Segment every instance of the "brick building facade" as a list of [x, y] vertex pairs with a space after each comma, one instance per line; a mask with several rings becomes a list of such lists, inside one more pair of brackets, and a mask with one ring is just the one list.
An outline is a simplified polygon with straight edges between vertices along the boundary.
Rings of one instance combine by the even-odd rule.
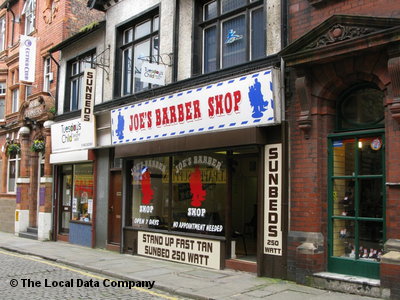
[[[50, 56], [49, 49], [75, 33], [82, 27], [103, 17], [102, 13], [89, 10], [86, 6], [86, 1], [79, 0], [71, 1], [60, 0], [38, 1], [34, 0], [22, 1], [7, 0], [1, 2], [0, 19], [1, 26], [0, 79], [1, 92], [0, 143], [2, 148], [1, 159], [0, 196], [0, 205], [2, 213], [0, 220], [0, 230], [22, 235], [29, 228], [40, 239], [48, 239], [51, 230], [52, 176], [52, 169], [49, 163], [50, 145], [50, 124], [55, 112], [54, 108], [56, 104], [56, 89], [58, 66], [58, 55]], [[36, 57], [25, 57], [30, 61], [34, 60], [34, 79], [20, 80], [20, 52], [22, 36], [28, 36], [29, 42], [36, 41]]]
[[383, 0], [377, 1], [332, 1], [288, 0], [290, 44], [282, 53], [289, 75], [288, 83], [291, 93], [287, 105], [287, 115], [290, 126], [291, 169], [290, 173], [290, 222], [288, 248], [288, 278], [304, 283], [310, 275], [324, 271], [380, 279], [381, 288], [390, 288], [392, 299], [400, 299], [397, 280], [400, 276], [399, 257], [399, 216], [400, 177], [398, 152], [400, 144], [399, 121], [400, 92], [399, 87], [400, 47], [400, 6], [398, 1]]

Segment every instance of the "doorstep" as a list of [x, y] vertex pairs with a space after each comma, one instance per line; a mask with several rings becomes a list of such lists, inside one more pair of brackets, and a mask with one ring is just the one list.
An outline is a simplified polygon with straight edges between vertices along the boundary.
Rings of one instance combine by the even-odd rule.
[[317, 288], [322, 289], [335, 291], [365, 296], [388, 299], [390, 298], [390, 291], [387, 289], [381, 289], [380, 284], [380, 280], [357, 276], [348, 275], [326, 272], [321, 272], [315, 273], [310, 277], [310, 285]]
[[255, 262], [245, 261], [247, 260], [233, 259], [226, 259], [225, 262], [225, 268], [227, 268], [240, 271], [255, 273], [257, 273], [257, 265]]
[[108, 243], [106, 245], [106, 249], [110, 251], [120, 252], [120, 244], [116, 244]]

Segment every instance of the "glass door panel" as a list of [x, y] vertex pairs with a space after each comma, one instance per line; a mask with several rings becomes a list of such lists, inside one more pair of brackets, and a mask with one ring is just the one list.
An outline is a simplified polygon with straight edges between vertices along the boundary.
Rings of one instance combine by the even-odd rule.
[[337, 135], [330, 140], [329, 181], [329, 196], [330, 200], [329, 209], [330, 220], [329, 225], [329, 235], [330, 245], [328, 262], [329, 270], [334, 272], [379, 278], [379, 263], [385, 237], [384, 228], [385, 179], [384, 174], [384, 135], [357, 135], [351, 136], [347, 133], [345, 137]]
[[71, 208], [72, 192], [73, 194], [72, 187], [72, 165], [64, 165], [62, 168], [62, 184], [61, 207], [60, 205], [61, 213], [60, 211], [61, 216], [60, 233], [69, 233], [69, 222], [71, 218]]

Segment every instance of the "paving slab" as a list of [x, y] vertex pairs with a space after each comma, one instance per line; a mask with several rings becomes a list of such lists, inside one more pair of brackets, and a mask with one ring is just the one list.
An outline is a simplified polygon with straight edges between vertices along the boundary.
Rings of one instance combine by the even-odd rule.
[[15, 235], [0, 232], [0, 248], [57, 261], [75, 267], [90, 271], [98, 272], [107, 276], [123, 279], [138, 280], [155, 280], [156, 287], [181, 296], [199, 299], [259, 299], [324, 300], [337, 299], [342, 300], [353, 300], [360, 299], [367, 300], [378, 299], [326, 291], [296, 284], [292, 282], [277, 279], [258, 277], [254, 274], [227, 269], [223, 270], [213, 270], [191, 265], [154, 259], [136, 255], [124, 254], [101, 249], [93, 249], [64, 242], [44, 242], [16, 237]]

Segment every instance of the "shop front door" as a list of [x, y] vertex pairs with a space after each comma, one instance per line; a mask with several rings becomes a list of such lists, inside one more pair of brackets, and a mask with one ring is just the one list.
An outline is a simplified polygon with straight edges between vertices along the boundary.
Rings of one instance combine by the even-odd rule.
[[110, 177], [111, 175], [110, 182], [110, 192], [108, 208], [108, 243], [113, 244], [120, 244], [121, 228], [121, 210], [122, 188], [122, 177], [120, 171], [112, 171]]
[[385, 175], [384, 136], [382, 131], [376, 130], [362, 134], [336, 134], [331, 136], [329, 140], [329, 180], [328, 184], [329, 194], [329, 246], [328, 269], [332, 272], [375, 278], [379, 278], [379, 262], [385, 240]]
[[235, 151], [232, 155], [231, 159], [232, 165], [232, 242], [231, 258], [234, 258], [255, 263], [257, 255], [257, 208], [258, 186], [258, 153], [251, 153], [251, 150], [256, 151], [256, 149], [249, 149], [249, 151]]

